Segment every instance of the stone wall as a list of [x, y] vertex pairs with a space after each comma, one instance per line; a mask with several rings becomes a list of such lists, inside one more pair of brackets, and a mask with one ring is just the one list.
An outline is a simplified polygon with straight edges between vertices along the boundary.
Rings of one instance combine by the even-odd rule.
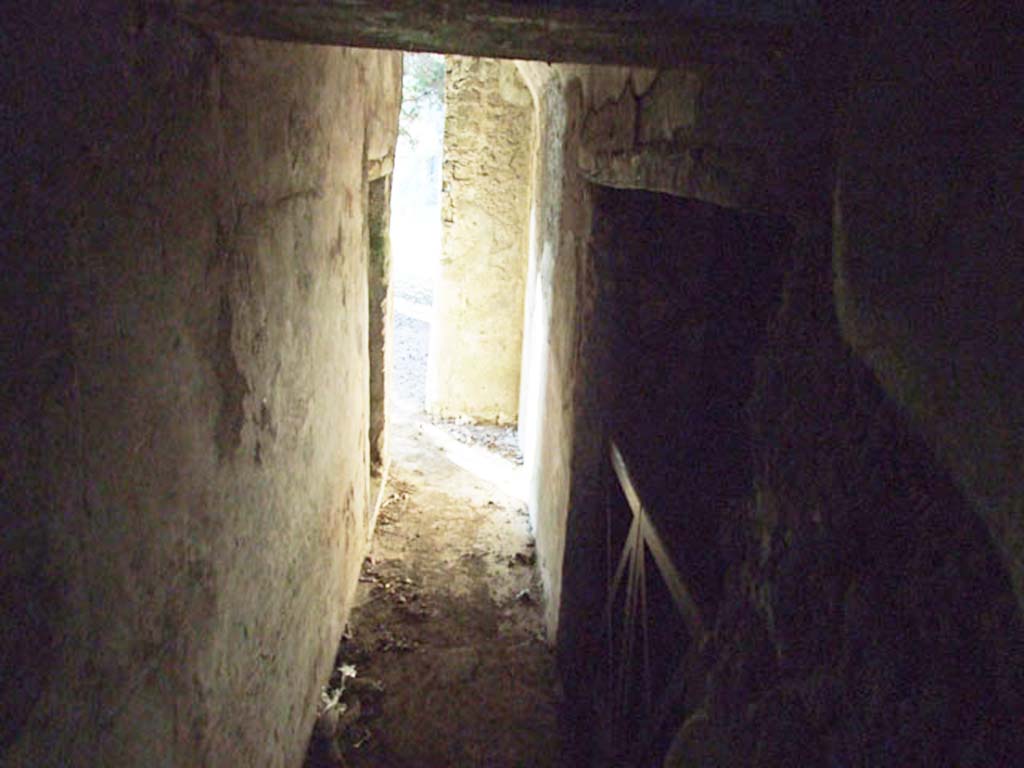
[[16, 121], [4, 121], [3, 288], [2, 506], [3, 530], [0, 761], [7, 765], [295, 766], [301, 762], [321, 685], [329, 673], [366, 543], [368, 506], [367, 242], [365, 162], [390, 152], [395, 139], [401, 65], [398, 55], [221, 39], [175, 23], [147, 4], [103, 2], [36, 15], [38, 7], [11, 9], [5, 42]]
[[533, 113], [531, 96], [513, 63], [449, 56], [446, 74], [446, 104], [442, 193], [442, 256], [436, 283], [427, 390], [427, 410], [443, 416], [463, 416], [500, 423], [515, 423], [518, 407], [523, 326], [524, 281], [526, 272], [531, 153], [533, 144]]

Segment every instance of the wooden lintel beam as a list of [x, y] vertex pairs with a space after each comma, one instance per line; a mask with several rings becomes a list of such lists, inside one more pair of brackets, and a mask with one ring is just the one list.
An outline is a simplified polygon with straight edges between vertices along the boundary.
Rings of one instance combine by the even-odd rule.
[[195, 0], [173, 0], [181, 18], [214, 31], [276, 40], [545, 61], [650, 66], [667, 66], [728, 61], [762, 61], [777, 57], [791, 46], [792, 28], [784, 25], [724, 18], [685, 17], [677, 12], [627, 12], [608, 9], [583, 9], [483, 0]]

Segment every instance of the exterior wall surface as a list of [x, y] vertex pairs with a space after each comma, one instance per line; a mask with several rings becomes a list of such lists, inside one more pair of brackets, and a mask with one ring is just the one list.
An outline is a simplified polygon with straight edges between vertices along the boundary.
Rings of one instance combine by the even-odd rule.
[[515, 423], [518, 409], [523, 325], [524, 284], [526, 272], [531, 151], [533, 143], [533, 113], [531, 96], [513, 63], [449, 56], [447, 67], [442, 216], [442, 256], [436, 287], [428, 373], [427, 409], [441, 416], [462, 416], [499, 423]]
[[4, 120], [3, 261], [2, 509], [0, 763], [11, 766], [295, 766], [301, 764], [320, 689], [331, 668], [365, 548], [368, 507], [367, 238], [364, 158], [391, 151], [396, 131], [401, 63], [398, 55], [224, 39], [195, 32], [147, 4], [103, 2], [36, 15], [39, 7], [12, 9], [5, 22], [9, 62], [15, 120]]

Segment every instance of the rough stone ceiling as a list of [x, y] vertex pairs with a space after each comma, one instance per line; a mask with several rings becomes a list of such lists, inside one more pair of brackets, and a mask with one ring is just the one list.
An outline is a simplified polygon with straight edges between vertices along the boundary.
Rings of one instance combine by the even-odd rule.
[[282, 40], [564, 62], [652, 65], [731, 60], [760, 60], [776, 56], [789, 47], [795, 28], [816, 23], [820, 13], [815, 0], [563, 0], [554, 2], [531, 0], [269, 0], [174, 0], [180, 15], [193, 22], [221, 32]]

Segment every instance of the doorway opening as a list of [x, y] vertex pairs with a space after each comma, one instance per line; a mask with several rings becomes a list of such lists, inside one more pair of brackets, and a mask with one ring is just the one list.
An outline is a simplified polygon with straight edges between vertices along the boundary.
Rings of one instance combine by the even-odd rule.
[[[593, 746], [598, 765], [658, 764], [679, 724], [673, 718], [684, 709], [685, 681], [699, 655], [701, 638], [714, 621], [726, 573], [720, 540], [728, 522], [741, 514], [753, 483], [752, 435], [747, 409], [766, 326], [780, 303], [782, 277], [793, 233], [785, 220], [660, 193], [594, 186], [589, 255], [595, 274], [594, 306], [584, 355], [588, 362], [590, 411], [598, 415], [577, 438], [597, 447], [589, 491], [582, 493], [575, 529], [567, 533], [566, 557], [577, 580], [569, 613], [592, 643], [591, 687], [586, 696], [596, 703], [589, 715], [602, 724]], [[586, 606], [577, 595], [597, 596]]]
[[404, 55], [403, 95], [390, 214], [392, 308], [390, 385], [387, 403], [392, 429], [400, 432], [410, 420], [454, 462], [520, 500], [522, 458], [516, 430], [521, 360], [530, 178], [532, 167], [532, 99], [514, 63], [416, 53]]

